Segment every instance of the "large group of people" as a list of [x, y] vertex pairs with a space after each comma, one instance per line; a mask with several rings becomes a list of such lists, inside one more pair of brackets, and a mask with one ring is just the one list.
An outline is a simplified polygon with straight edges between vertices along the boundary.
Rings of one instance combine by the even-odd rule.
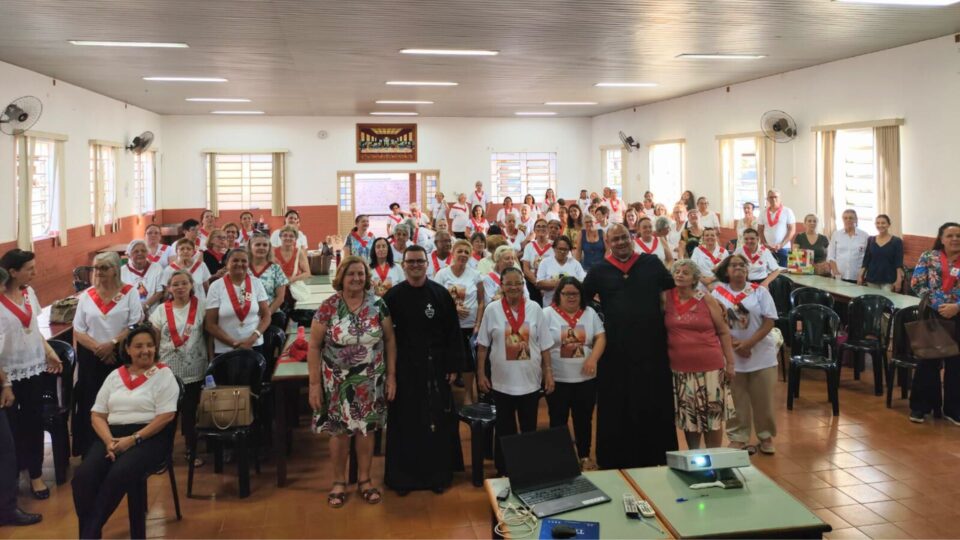
[[[314, 429], [330, 436], [333, 483], [326, 502], [337, 509], [348, 501], [346, 469], [351, 439], [357, 448], [360, 499], [374, 505], [383, 499], [371, 473], [375, 433], [388, 426], [385, 485], [401, 494], [423, 488], [443, 493], [461, 463], [453, 385], [463, 386], [465, 405], [480, 399], [496, 405], [496, 438], [537, 429], [540, 397], [545, 396], [551, 427], [572, 424], [576, 450], [584, 468], [624, 468], [664, 464], [666, 451], [678, 449], [677, 430], [683, 431], [688, 448], [721, 446], [725, 433], [732, 447], [773, 454], [776, 429], [773, 400], [777, 364], [776, 307], [767, 287], [781, 275], [792, 249], [808, 250], [816, 273], [890, 291], [909, 289], [929, 296], [937, 317], [956, 320], [960, 307], [960, 224], [944, 224], [931, 251], [923, 253], [911, 277], [903, 271], [903, 241], [890, 233], [890, 217], [878, 215], [874, 237], [861, 230], [854, 210], [843, 212], [843, 225], [829, 239], [818, 232], [816, 215], [806, 215], [799, 233], [794, 213], [772, 189], [763, 208], [748, 202], [728, 233], [707, 199], [686, 191], [674, 205], [658, 203], [649, 191], [639, 203], [627, 204], [612, 188], [564, 200], [548, 189], [540, 204], [529, 194], [517, 205], [508, 196], [497, 209], [479, 181], [472, 193], [460, 193], [450, 205], [439, 191], [427, 210], [390, 204], [386, 236], [375, 235], [368, 215], [359, 215], [346, 239], [330, 238], [344, 253], [333, 278], [334, 293], [316, 310], [309, 336], [309, 403], [315, 411]], [[298, 211], [288, 211], [283, 226], [269, 235], [254, 228], [252, 214], [245, 212], [238, 223], [219, 224], [210, 210], [182, 224], [183, 237], [170, 246], [163, 244], [158, 226], [128, 245], [126, 262], [113, 252], [94, 257], [92, 286], [80, 294], [73, 325], [78, 367], [73, 418], [74, 453], [85, 457], [72, 482], [81, 536], [94, 539], [134, 480], [166, 454], [161, 437], [179, 406], [181, 431], [189, 449], [195, 446], [197, 409], [206, 369], [213, 356], [239, 349], [259, 349], [275, 313], [292, 308], [311, 273]], [[43, 373], [59, 373], [61, 362], [37, 329], [38, 299], [30, 285], [37, 263], [32, 252], [15, 249], [0, 259], [0, 523], [28, 524], [40, 518], [16, 509], [16, 471], [27, 469], [35, 498], [50, 495], [41, 477], [42, 443], [38, 381]], [[947, 360], [942, 389], [939, 368], [925, 363], [915, 377], [910, 419], [917, 423], [940, 406], [945, 417], [960, 425], [960, 363]], [[596, 412], [596, 463], [591, 458], [593, 419]], [[497, 444], [496, 470], [509, 475]], [[185, 458], [200, 467], [204, 460], [188, 451]]]

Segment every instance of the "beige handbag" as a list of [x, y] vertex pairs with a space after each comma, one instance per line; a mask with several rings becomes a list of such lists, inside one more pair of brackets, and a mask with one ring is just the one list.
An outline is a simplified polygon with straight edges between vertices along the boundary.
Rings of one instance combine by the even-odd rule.
[[197, 427], [202, 428], [225, 430], [231, 428], [249, 426], [253, 421], [253, 416], [250, 387], [244, 386], [218, 386], [211, 388], [204, 388], [201, 394], [198, 414]]
[[77, 297], [67, 297], [54, 302], [51, 307], [49, 319], [51, 323], [57, 323], [68, 324], [72, 323], [76, 312], [79, 300]]

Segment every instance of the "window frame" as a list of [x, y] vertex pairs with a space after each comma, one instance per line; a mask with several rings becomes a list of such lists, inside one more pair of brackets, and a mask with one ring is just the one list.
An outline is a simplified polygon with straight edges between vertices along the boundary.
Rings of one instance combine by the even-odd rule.
[[[542, 200], [544, 192], [548, 189], [553, 189], [556, 193], [558, 181], [558, 152], [504, 152], [492, 151], [490, 157], [491, 202], [501, 204], [505, 197], [511, 197], [516, 204], [520, 204], [524, 196], [529, 193], [534, 195], [535, 199]], [[499, 171], [503, 170], [503, 164], [514, 161], [520, 163], [519, 193], [502, 190]], [[530, 189], [530, 161], [534, 162], [545, 161], [549, 162], [547, 185], [534, 191]], [[498, 156], [514, 156], [519, 156], [513, 159]]]
[[[135, 214], [151, 216], [156, 214], [157, 172], [157, 150], [149, 150], [138, 154], [134, 154], [132, 182], [133, 180]], [[149, 156], [150, 162], [150, 178], [148, 183], [143, 176], [144, 170], [142, 164], [143, 156]]]
[[[834, 206], [834, 230], [843, 230], [842, 213], [850, 209], [856, 210], [858, 219], [857, 227], [872, 235], [878, 234], [874, 223], [876, 216], [881, 213], [879, 195], [880, 189], [877, 171], [877, 153], [875, 132], [871, 126], [836, 130], [836, 135], [833, 168], [833, 191], [832, 198]], [[855, 177], [848, 176], [849, 170], [848, 152], [851, 148], [846, 139], [854, 137], [869, 137], [870, 145], [856, 147], [862, 154], [871, 156], [868, 161], [855, 162], [854, 166], [858, 165], [869, 173], [868, 177], [861, 176]], [[862, 205], [854, 205], [848, 204], [852, 195], [858, 193], [856, 186], [851, 186], [851, 183], [872, 184], [872, 189], [869, 193], [872, 200], [872, 213], [865, 212], [866, 208]], [[860, 178], [862, 182], [857, 182], [852, 178]]]
[[[38, 214], [34, 209], [38, 203], [38, 199], [35, 195], [37, 189], [34, 184], [36, 177], [36, 158], [34, 154], [34, 163], [27, 164], [31, 185], [31, 204], [30, 237], [31, 241], [41, 240], [55, 237], [63, 226], [59, 222], [60, 218], [56, 209], [58, 188], [63, 189], [56, 183], [64, 181], [59, 176], [57, 169], [57, 139], [44, 136], [37, 136], [25, 133], [20, 136], [14, 137], [14, 158], [15, 202], [20, 200], [20, 192], [22, 180], [20, 176], [21, 168], [21, 141], [28, 144], [32, 139], [35, 144], [42, 144], [50, 147], [45, 159], [46, 195], [43, 201], [45, 208], [43, 212], [45, 221], [45, 231], [41, 234], [36, 233], [38, 227], [35, 221]], [[20, 206], [19, 202], [15, 207], [15, 211], [19, 214]], [[65, 157], [60, 155], [61, 160]], [[43, 227], [44, 223], [39, 224]]]
[[[273, 182], [273, 170], [276, 151], [259, 151], [227, 152], [213, 151], [205, 152], [204, 157], [206, 176], [207, 208], [217, 208], [217, 215], [221, 211], [248, 210], [261, 210], [271, 211], [274, 203]], [[211, 195], [211, 172], [216, 171], [216, 188], [218, 196], [224, 194], [223, 176], [220, 169], [216, 168], [218, 158], [225, 157], [239, 157], [240, 173], [239, 185], [240, 195], [239, 201], [217, 199], [214, 204]], [[250, 176], [255, 162], [266, 174], [257, 178], [258, 184], [252, 184], [254, 177]], [[269, 193], [269, 198], [265, 200], [253, 200], [254, 192], [263, 193]], [[254, 156], [270, 157], [268, 161], [253, 162], [250, 158]], [[245, 181], [249, 181], [249, 185], [244, 185]]]
[[655, 148], [670, 145], [679, 145], [679, 173], [680, 177], [676, 191], [677, 191], [675, 200], [667, 204], [672, 205], [678, 201], [686, 188], [686, 168], [685, 164], [686, 152], [686, 143], [685, 139], [670, 139], [650, 142], [647, 146], [648, 168], [648, 190], [652, 191], [656, 199], [660, 201], [666, 200], [659, 186], [654, 186], [654, 167], [655, 163], [654, 156]]
[[[622, 198], [624, 195], [624, 187], [627, 176], [627, 157], [630, 152], [627, 152], [622, 145], [606, 145], [600, 147], [600, 157], [601, 179], [602, 187], [616, 189]], [[620, 152], [620, 181], [619, 185], [610, 183], [608, 176], [608, 170], [607, 166], [608, 152], [615, 151]]]
[[[96, 227], [98, 210], [97, 203], [101, 203], [104, 218], [102, 222], [102, 226], [110, 226], [114, 229], [119, 220], [117, 213], [118, 193], [119, 151], [123, 146], [119, 143], [96, 140], [90, 140], [89, 145], [89, 163], [91, 211], [91, 223]], [[96, 179], [95, 175], [97, 170], [94, 166], [94, 159], [96, 159], [96, 150], [99, 146], [101, 152], [108, 151], [110, 155], [107, 159], [101, 158], [104, 164], [109, 165], [104, 174], [111, 174], [111, 178], [105, 178], [104, 201], [97, 201], [96, 190]]]

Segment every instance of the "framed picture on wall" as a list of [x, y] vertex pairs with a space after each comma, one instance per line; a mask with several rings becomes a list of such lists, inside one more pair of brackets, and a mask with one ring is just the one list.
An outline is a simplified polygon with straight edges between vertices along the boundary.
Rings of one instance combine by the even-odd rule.
[[357, 124], [357, 162], [416, 162], [418, 146], [417, 137], [417, 124]]

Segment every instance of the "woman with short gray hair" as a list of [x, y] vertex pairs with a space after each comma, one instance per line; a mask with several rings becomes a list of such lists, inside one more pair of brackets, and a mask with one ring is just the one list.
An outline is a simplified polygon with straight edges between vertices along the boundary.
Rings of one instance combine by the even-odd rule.
[[122, 283], [119, 257], [115, 252], [99, 253], [93, 260], [93, 286], [80, 294], [73, 322], [74, 335], [77, 346], [77, 359], [78, 371], [75, 396], [77, 404], [72, 423], [74, 436], [73, 445], [73, 455], [83, 455], [95, 437], [91, 427], [90, 412], [103, 381], [118, 366], [115, 347], [126, 338], [128, 327], [137, 323], [144, 317], [139, 295], [133, 285]]

